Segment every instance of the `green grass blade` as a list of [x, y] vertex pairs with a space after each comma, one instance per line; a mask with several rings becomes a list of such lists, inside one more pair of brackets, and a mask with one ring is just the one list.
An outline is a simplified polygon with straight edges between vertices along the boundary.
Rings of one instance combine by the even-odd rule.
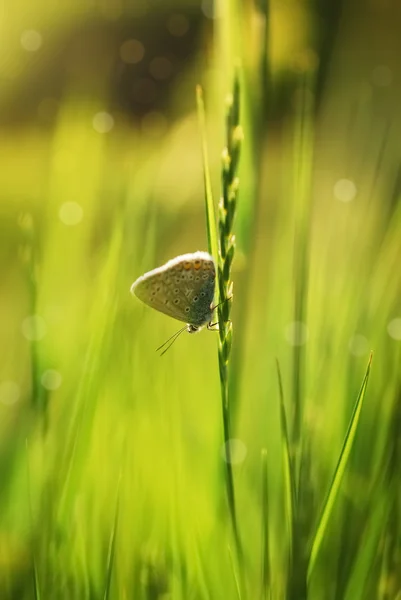
[[235, 560], [232, 552], [230, 546], [229, 548], [229, 554], [230, 564], [232, 571], [233, 576], [235, 585], [235, 588], [238, 600], [243, 600], [243, 598], [241, 592], [240, 574], [237, 571]]
[[389, 508], [389, 499], [386, 493], [383, 493], [383, 489], [374, 495], [375, 502], [372, 503], [373, 509], [372, 514], [367, 523], [366, 530], [361, 540], [360, 549], [356, 555], [355, 560], [344, 596], [344, 600], [363, 600], [366, 596], [366, 584], [370, 573], [377, 555], [377, 551], [380, 544], [380, 539], [383, 534], [383, 527], [388, 516]]
[[114, 230], [114, 234], [109, 247], [108, 256], [98, 278], [98, 284], [97, 302], [91, 314], [91, 326], [92, 330], [85, 358], [85, 373], [80, 380], [76, 394], [76, 404], [72, 413], [70, 429], [65, 445], [64, 453], [62, 458], [66, 474], [61, 486], [59, 508], [60, 519], [64, 519], [71, 508], [76, 491], [79, 487], [84, 467], [84, 458], [89, 442], [98, 397], [97, 388], [99, 380], [89, 374], [100, 368], [102, 353], [106, 350], [114, 317], [115, 303], [113, 292], [116, 286], [117, 266], [120, 260], [123, 237], [121, 228], [117, 226]]
[[240, 122], [240, 83], [236, 72], [233, 81], [232, 92], [226, 99], [226, 144], [222, 152], [221, 173], [221, 199], [219, 203], [218, 218], [218, 254], [217, 269], [219, 273], [218, 281], [220, 305], [217, 310], [219, 326], [219, 338], [218, 353], [221, 396], [222, 418], [225, 454], [225, 468], [226, 492], [229, 512], [235, 544], [241, 587], [241, 592], [244, 596], [246, 587], [243, 565], [243, 549], [238, 524], [233, 470], [230, 444], [232, 413], [228, 386], [233, 332], [233, 325], [231, 319], [231, 314], [233, 290], [233, 282], [231, 278], [231, 269], [235, 251], [235, 236], [233, 231], [238, 197], [239, 181], [237, 176], [241, 151], [242, 129]]
[[284, 396], [281, 372], [278, 360], [276, 358], [276, 365], [279, 389], [280, 411], [280, 420], [283, 449], [283, 464], [284, 470], [286, 515], [288, 520], [290, 551], [290, 557], [292, 553], [292, 539], [294, 531], [294, 511], [296, 504], [296, 498], [295, 475], [293, 463], [290, 451], [290, 442], [288, 426], [284, 401]]
[[37, 565], [37, 559], [35, 543], [35, 538], [33, 522], [32, 498], [31, 491], [31, 480], [29, 460], [29, 450], [28, 439], [26, 439], [25, 446], [26, 450], [27, 472], [27, 492], [29, 508], [30, 523], [31, 529], [32, 545], [31, 549], [32, 567], [33, 588], [34, 594], [34, 600], [41, 600], [38, 572]]
[[[306, 72], [300, 78], [300, 98], [294, 125], [293, 192], [293, 206], [295, 222], [294, 241], [294, 300], [293, 314], [294, 322], [298, 324], [306, 323], [308, 319], [308, 307], [310, 256], [310, 231], [312, 219], [312, 182], [314, 147], [314, 124], [313, 120], [314, 102], [314, 74]], [[293, 348], [292, 398], [293, 408], [293, 419], [291, 437], [293, 460], [297, 475], [296, 481], [297, 489], [302, 486], [299, 476], [301, 458], [303, 411], [303, 407], [306, 383], [306, 350], [305, 345], [296, 343]]]
[[309, 580], [313, 571], [316, 561], [327, 527], [343, 477], [353, 444], [355, 437], [360, 417], [368, 382], [372, 358], [371, 353], [364, 379], [356, 401], [340, 455], [327, 496], [325, 500], [312, 545], [309, 561], [307, 575]]
[[[215, 213], [210, 174], [207, 144], [206, 132], [205, 111], [202, 88], [198, 85], [196, 89], [197, 105], [198, 117], [200, 129], [202, 145], [203, 169], [204, 176], [205, 194], [206, 220], [207, 226], [208, 248], [217, 263], [218, 252], [217, 241], [217, 233]], [[218, 290], [218, 282], [216, 279], [216, 290]], [[218, 275], [216, 271], [216, 278]]]
[[120, 472], [118, 481], [117, 490], [116, 503], [113, 524], [110, 536], [108, 557], [107, 560], [107, 569], [106, 574], [105, 589], [104, 593], [103, 600], [109, 600], [110, 595], [111, 581], [113, 569], [115, 553], [116, 537], [118, 525], [119, 515], [120, 498], [121, 480], [121, 472]]
[[262, 521], [261, 525], [262, 529], [262, 575], [261, 596], [262, 600], [270, 600], [271, 596], [271, 577], [270, 560], [269, 537], [269, 524], [268, 509], [269, 505], [268, 494], [268, 477], [267, 454], [267, 450], [263, 448], [261, 456], [261, 466], [262, 510]]

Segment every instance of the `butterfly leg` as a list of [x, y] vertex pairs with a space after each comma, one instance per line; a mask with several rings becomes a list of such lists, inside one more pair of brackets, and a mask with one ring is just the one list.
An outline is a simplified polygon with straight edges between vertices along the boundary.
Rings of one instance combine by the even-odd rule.
[[[219, 323], [217, 322], [213, 323], [211, 322], [207, 324], [207, 329], [213, 331], [219, 331]], [[231, 320], [229, 320], [224, 323], [231, 323]]]

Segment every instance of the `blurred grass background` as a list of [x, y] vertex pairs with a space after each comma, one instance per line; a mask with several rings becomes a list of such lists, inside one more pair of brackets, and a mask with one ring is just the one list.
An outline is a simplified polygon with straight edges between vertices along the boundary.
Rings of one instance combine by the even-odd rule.
[[[401, 373], [401, 218], [400, 195], [401, 11], [396, 0], [335, 2], [327, 0], [216, 3], [187, 0], [105, 1], [92, 3], [19, 2], [4, 8], [0, 24], [0, 227], [2, 280], [0, 290], [0, 599], [176, 599], [237, 598], [231, 539], [223, 486], [222, 433], [216, 340], [211, 332], [182, 337], [161, 360], [153, 350], [175, 331], [175, 322], [139, 304], [128, 292], [133, 279], [179, 254], [206, 248], [201, 141], [196, 113], [195, 84], [202, 84], [205, 95], [210, 166], [215, 199], [219, 197], [220, 157], [224, 144], [225, 99], [237, 59], [241, 60], [243, 148], [236, 229], [237, 250], [234, 268], [232, 395], [234, 406], [234, 479], [246, 578], [246, 598], [304, 598], [306, 593], [292, 588], [288, 563], [290, 536], [286, 520], [282, 437], [276, 357], [280, 363], [288, 419], [301, 428], [303, 445], [303, 534], [305, 553], [311, 543], [371, 351], [375, 359], [352, 454], [307, 591], [308, 599], [399, 599], [401, 591], [400, 479]], [[267, 513], [269, 580], [265, 587], [266, 559], [262, 546]], [[263, 483], [263, 449], [266, 457], [267, 491]], [[298, 398], [302, 413], [292, 415]]]

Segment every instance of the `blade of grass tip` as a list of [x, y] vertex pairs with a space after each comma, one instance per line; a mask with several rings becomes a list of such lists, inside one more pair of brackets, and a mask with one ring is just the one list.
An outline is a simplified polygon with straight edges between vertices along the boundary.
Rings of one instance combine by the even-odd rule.
[[314, 538], [312, 543], [307, 573], [308, 582], [316, 565], [316, 561], [327, 527], [341, 483], [354, 441], [360, 417], [368, 382], [372, 359], [371, 353], [368, 363], [367, 368], [353, 411], [333, 477], [321, 513]]
[[115, 549], [119, 515], [120, 498], [121, 480], [122, 474], [120, 470], [117, 488], [116, 501], [113, 524], [110, 536], [106, 575], [105, 588], [103, 600], [108, 600], [110, 596], [111, 581], [114, 563]]
[[[217, 233], [215, 213], [210, 174], [207, 145], [206, 128], [205, 111], [202, 88], [199, 84], [196, 88], [197, 107], [202, 146], [203, 170], [204, 175], [205, 195], [206, 220], [207, 226], [208, 247], [209, 251], [214, 258], [217, 264], [218, 255], [217, 238]], [[216, 270], [216, 290], [219, 290], [218, 281], [218, 274]]]
[[29, 509], [30, 524], [31, 530], [31, 540], [32, 576], [33, 580], [34, 600], [41, 600], [41, 596], [40, 592], [38, 572], [37, 568], [36, 551], [34, 539], [33, 514], [32, 506], [31, 483], [30, 473], [29, 454], [29, 449], [28, 438], [25, 442], [26, 453], [27, 475], [27, 493]]
[[261, 524], [262, 528], [262, 585], [261, 587], [262, 591], [261, 596], [262, 600], [270, 600], [271, 596], [271, 575], [270, 562], [269, 539], [269, 531], [268, 508], [269, 504], [268, 499], [268, 478], [267, 455], [267, 450], [262, 448], [261, 459], [261, 471], [262, 483], [261, 487], [262, 493], [262, 508], [261, 512], [262, 522]]

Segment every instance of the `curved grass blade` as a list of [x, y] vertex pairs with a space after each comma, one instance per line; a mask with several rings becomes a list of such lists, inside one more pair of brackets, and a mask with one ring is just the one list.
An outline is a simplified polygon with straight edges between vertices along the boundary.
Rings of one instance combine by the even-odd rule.
[[325, 500], [312, 545], [308, 566], [307, 577], [309, 581], [315, 565], [316, 561], [327, 527], [343, 477], [355, 437], [368, 382], [372, 359], [371, 353], [369, 360], [365, 376], [356, 401], [342, 448], [328, 493]]
[[[199, 84], [196, 88], [197, 108], [201, 137], [205, 192], [206, 221], [207, 225], [208, 249], [217, 263], [218, 256], [217, 233], [215, 213], [210, 174], [208, 155], [206, 134], [205, 111], [202, 88]], [[216, 290], [219, 289], [217, 278], [218, 274], [216, 269]]]

